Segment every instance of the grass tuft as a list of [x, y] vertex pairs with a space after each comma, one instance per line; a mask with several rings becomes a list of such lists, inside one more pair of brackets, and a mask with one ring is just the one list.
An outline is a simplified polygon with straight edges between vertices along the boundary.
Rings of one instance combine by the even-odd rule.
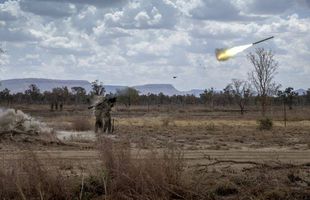
[[87, 131], [92, 129], [93, 128], [92, 125], [88, 119], [84, 117], [76, 117], [78, 118], [74, 118], [72, 122], [72, 129], [76, 131]]
[[271, 130], [273, 126], [273, 122], [272, 119], [268, 118], [264, 118], [259, 120], [258, 121], [258, 126], [259, 130]]

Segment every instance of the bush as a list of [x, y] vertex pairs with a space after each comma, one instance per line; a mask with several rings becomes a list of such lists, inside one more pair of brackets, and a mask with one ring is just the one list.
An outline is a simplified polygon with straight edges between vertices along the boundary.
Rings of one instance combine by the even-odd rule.
[[258, 121], [258, 126], [259, 130], [271, 130], [273, 126], [273, 122], [272, 119], [268, 118], [264, 118], [259, 120]]
[[272, 189], [264, 194], [264, 197], [269, 200], [285, 200], [292, 199], [292, 198], [286, 188], [275, 188], [273, 189]]
[[167, 150], [163, 152], [151, 152], [145, 155], [145, 159], [141, 159], [131, 156], [129, 144], [117, 144], [108, 139], [103, 138], [100, 142], [99, 147], [99, 154], [103, 164], [105, 172], [100, 180], [105, 180], [105, 194], [109, 196], [113, 199], [173, 199], [175, 196], [179, 198], [185, 196], [186, 196], [186, 190], [182, 191], [182, 189], [186, 188], [182, 178], [184, 171], [183, 157], [181, 153], [173, 150]]
[[87, 200], [90, 199], [95, 199], [104, 196], [105, 194], [104, 179], [103, 181], [100, 173], [101, 172], [96, 172], [97, 174], [93, 176], [93, 175], [88, 176], [90, 177], [86, 177], [85, 182], [77, 187], [75, 189], [74, 196], [76, 197], [80, 197], [79, 199]]
[[225, 183], [223, 184], [219, 184], [216, 189], [215, 192], [218, 196], [226, 196], [233, 195], [238, 193], [238, 190], [236, 186], [231, 183]]
[[176, 125], [175, 124], [172, 118], [168, 117], [165, 117], [161, 119], [162, 125], [162, 127], [168, 127], [170, 125], [174, 125], [172, 124]]
[[67, 177], [62, 175], [60, 170], [50, 170], [47, 166], [52, 163], [47, 163], [46, 159], [43, 164], [33, 152], [26, 152], [16, 161], [12, 161], [8, 163], [9, 168], [0, 168], [0, 199], [44, 199], [48, 200], [57, 199], [61, 200], [74, 199], [70, 191], [70, 187], [72, 183]]
[[215, 124], [212, 122], [208, 123], [206, 126], [206, 130], [213, 131], [215, 130]]
[[87, 118], [79, 117], [77, 118], [75, 118], [72, 122], [72, 129], [76, 131], [87, 131], [92, 129], [92, 124], [90, 122]]

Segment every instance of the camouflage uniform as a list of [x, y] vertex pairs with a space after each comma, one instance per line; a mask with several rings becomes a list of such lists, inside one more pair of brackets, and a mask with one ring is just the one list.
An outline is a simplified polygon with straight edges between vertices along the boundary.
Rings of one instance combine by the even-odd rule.
[[88, 109], [93, 109], [94, 107], [94, 112], [96, 120], [95, 125], [95, 132], [97, 133], [100, 128], [100, 132], [104, 132], [108, 131], [108, 133], [113, 132], [111, 120], [111, 115], [110, 113], [112, 108], [116, 102], [116, 97], [110, 97], [106, 98], [102, 96], [98, 96], [96, 97], [95, 98], [97, 103], [94, 105], [88, 107]]
[[103, 132], [109, 131], [107, 132], [110, 133], [111, 133], [112, 129], [111, 118], [111, 114], [110, 114], [112, 106], [110, 103], [106, 103], [106, 105], [103, 115], [104, 123]]
[[110, 112], [111, 112], [112, 105], [104, 99], [104, 100], [99, 103], [95, 106], [95, 115], [96, 119], [95, 126], [95, 132], [97, 133], [99, 128], [101, 131], [102, 132], [107, 132], [105, 131], [111, 132], [112, 129], [111, 124], [111, 116]]
[[103, 129], [103, 122], [102, 120], [103, 116], [104, 102], [100, 104], [97, 104], [95, 107], [95, 112], [94, 112], [96, 120], [95, 123], [95, 131], [97, 134], [99, 128], [101, 132]]

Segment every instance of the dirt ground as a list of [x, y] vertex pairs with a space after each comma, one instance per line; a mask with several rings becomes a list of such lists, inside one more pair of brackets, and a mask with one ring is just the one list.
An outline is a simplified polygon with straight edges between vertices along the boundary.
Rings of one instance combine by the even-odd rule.
[[[31, 149], [41, 160], [46, 160], [46, 163], [69, 170], [73, 174], [82, 169], [92, 168], [100, 163], [97, 149], [98, 137], [105, 137], [115, 141], [126, 141], [130, 146], [131, 154], [142, 159], [150, 151], [160, 152], [171, 146], [181, 152], [188, 168], [195, 171], [208, 171], [207, 175], [212, 181], [205, 183], [213, 186], [228, 181], [238, 186], [239, 193], [248, 184], [256, 183], [260, 187], [259, 178], [266, 181], [272, 175], [276, 176], [271, 179], [271, 183], [275, 188], [282, 185], [290, 185], [290, 192], [296, 192], [296, 199], [305, 199], [310, 197], [309, 185], [310, 184], [310, 109], [298, 108], [288, 113], [289, 118], [285, 128], [280, 109], [269, 110], [269, 114], [274, 120], [273, 130], [261, 131], [257, 129], [257, 119], [261, 118], [258, 111], [248, 112], [242, 117], [237, 110], [211, 110], [203, 108], [153, 108], [149, 113], [146, 107], [136, 107], [129, 110], [122, 107], [115, 108], [113, 112], [114, 130], [113, 134], [97, 135], [93, 132], [94, 119], [91, 112], [84, 107], [68, 107], [62, 112], [50, 112], [46, 106], [16, 106], [20, 109], [46, 124], [54, 130], [52, 134], [53, 142], [39, 140], [23, 142], [8, 139], [0, 141], [0, 157], [4, 164], [9, 160], [19, 159], [23, 151]], [[287, 191], [276, 191], [278, 196], [285, 195]], [[216, 199], [226, 199], [227, 195], [223, 196]], [[231, 199], [238, 198], [232, 193]], [[293, 177], [300, 177], [297, 182]], [[221, 178], [222, 182], [215, 182]], [[277, 183], [272, 182], [273, 178]]]
[[[310, 150], [310, 129], [309, 110], [298, 108], [288, 113], [289, 119], [285, 128], [281, 117], [281, 109], [277, 112], [273, 111], [268, 114], [275, 118], [273, 130], [267, 131], [260, 131], [257, 127], [257, 120], [260, 116], [259, 112], [249, 112], [242, 116], [234, 110], [229, 111], [223, 110], [211, 111], [200, 108], [192, 107], [169, 110], [166, 107], [161, 110], [152, 109], [149, 113], [146, 107], [136, 107], [129, 110], [119, 106], [113, 112], [114, 133], [108, 136], [114, 140], [124, 140], [128, 141], [133, 149], [160, 149], [171, 145], [189, 155], [193, 155], [193, 159], [204, 160], [200, 155], [222, 158], [226, 156], [230, 159], [253, 160], [270, 160], [281, 159], [290, 162], [309, 162], [310, 157], [306, 156]], [[50, 127], [54, 129], [53, 135], [61, 141], [63, 145], [52, 144], [52, 145], [41, 144], [33, 145], [28, 143], [15, 145], [9, 141], [2, 141], [0, 147], [2, 152], [9, 151], [13, 149], [28, 148], [28, 145], [35, 150], [44, 151], [66, 151], [75, 152], [94, 149], [97, 137], [93, 131], [94, 119], [91, 112], [84, 107], [67, 107], [64, 111], [58, 112], [50, 112], [47, 106], [16, 106], [20, 109], [46, 124]], [[77, 124], [81, 126], [83, 131], [77, 130]]]

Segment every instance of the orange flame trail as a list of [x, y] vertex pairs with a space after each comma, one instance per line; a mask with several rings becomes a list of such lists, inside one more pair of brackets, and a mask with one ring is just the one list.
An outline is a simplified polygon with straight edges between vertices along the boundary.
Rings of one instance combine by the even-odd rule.
[[246, 44], [248, 45], [244, 45], [233, 47], [234, 48], [224, 49], [216, 49], [215, 51], [216, 57], [218, 61], [225, 61], [229, 59], [239, 53], [252, 46], [254, 44]]

